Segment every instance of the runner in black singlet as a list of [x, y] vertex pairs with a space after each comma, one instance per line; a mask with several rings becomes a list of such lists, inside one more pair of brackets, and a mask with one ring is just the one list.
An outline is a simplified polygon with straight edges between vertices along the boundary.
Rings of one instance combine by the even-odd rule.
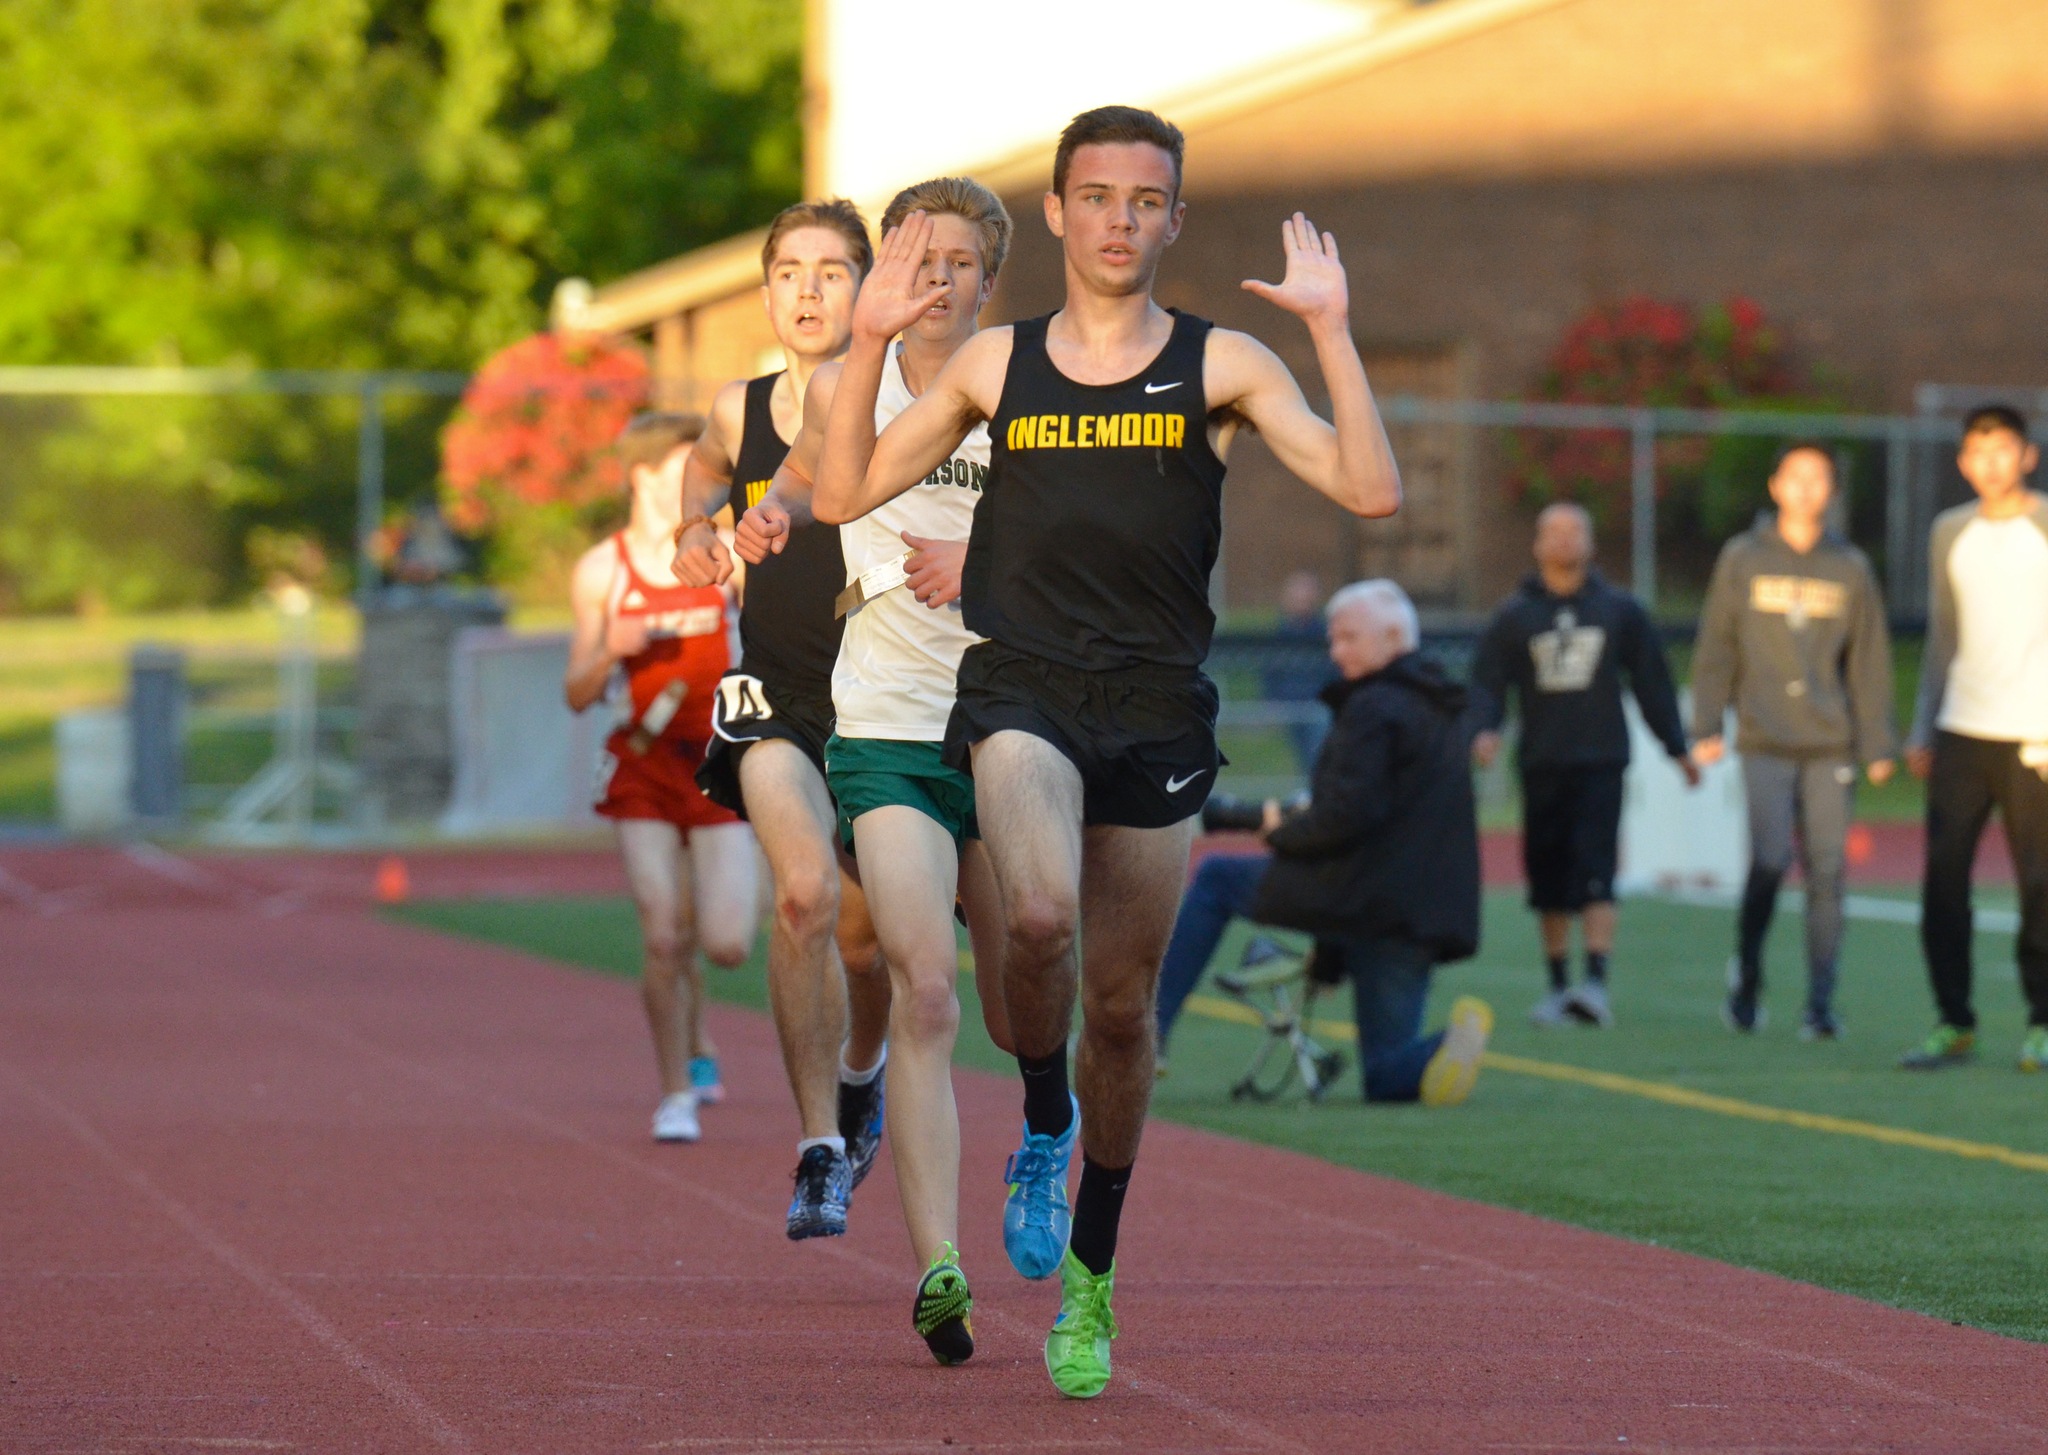
[[991, 424], [991, 477], [970, 540], [962, 597], [967, 625], [990, 639], [965, 656], [947, 747], [964, 768], [971, 745], [1005, 729], [1027, 732], [1053, 744], [1081, 772], [1084, 822], [1154, 829], [1178, 823], [1200, 808], [1221, 760], [1213, 737], [1218, 697], [1201, 670], [1214, 628], [1207, 587], [1219, 550], [1224, 465], [1211, 441], [1202, 387], [1208, 322], [1177, 312], [1164, 349], [1137, 375], [1105, 386], [1074, 383], [1046, 355], [1047, 317], [1016, 323], [999, 405]]
[[[792, 532], [784, 551], [749, 569], [739, 622], [741, 662], [722, 683], [713, 721], [714, 740], [697, 777], [709, 798], [744, 814], [738, 764], [749, 745], [770, 737], [794, 741], [823, 773], [825, 745], [833, 728], [831, 677], [844, 624], [834, 613], [834, 601], [845, 575], [838, 528], [806, 524]], [[765, 495], [790, 446], [775, 428], [771, 396], [784, 371], [751, 379], [745, 386], [743, 424], [727, 500], [735, 522]]]
[[[873, 413], [888, 340], [945, 294], [917, 278], [931, 223], [916, 212], [888, 239], [855, 307], [852, 341], [839, 376], [811, 504], [819, 520], [852, 520], [917, 484], [982, 420], [991, 423], [992, 463], [972, 533], [963, 598], [969, 624], [990, 638], [963, 657], [947, 747], [971, 755], [978, 814], [1009, 922], [1004, 991], [1024, 1084], [1025, 1135], [1006, 1176], [1005, 1248], [1027, 1277], [1060, 1273], [1063, 1305], [1044, 1348], [1049, 1373], [1062, 1394], [1090, 1398], [1108, 1385], [1117, 1227], [1153, 1084], [1155, 982], [1186, 872], [1195, 815], [1214, 781], [1216, 694], [1199, 672], [1212, 626], [1206, 580], [1216, 555], [1223, 462], [1238, 426], [1253, 426], [1286, 469], [1355, 514], [1382, 517], [1399, 507], [1400, 481], [1349, 328], [1347, 287], [1334, 242], [1298, 213], [1284, 224], [1285, 280], [1244, 286], [1307, 323], [1330, 396], [1334, 425], [1315, 416], [1281, 361], [1250, 336], [1167, 313], [1150, 298], [1156, 266], [1182, 224], [1180, 131], [1148, 111], [1108, 106], [1076, 117], [1061, 137], [1044, 214], [1063, 247], [1067, 301], [1051, 318], [978, 333], [877, 439]], [[1076, 1100], [1068, 1092], [1066, 1045], [1077, 995], [1084, 995]], [[1085, 1163], [1070, 1215], [1066, 1167], [1078, 1136]]]
[[[821, 526], [800, 534], [785, 553], [748, 575], [742, 596], [742, 660], [721, 682], [713, 716], [713, 740], [697, 779], [709, 798], [745, 813], [770, 864], [776, 901], [768, 954], [770, 1002], [801, 1125], [795, 1186], [785, 1225], [792, 1240], [842, 1234], [852, 1191], [872, 1165], [883, 1129], [883, 1074], [890, 987], [864, 899], [841, 860], [822, 756], [833, 726], [831, 675], [842, 633], [832, 608], [844, 576], [836, 527]], [[683, 520], [676, 533], [675, 575], [688, 585], [722, 584], [732, 572], [731, 557], [708, 518], [729, 508], [735, 519], [766, 491], [800, 426], [804, 393], [815, 370], [844, 351], [855, 293], [873, 258], [864, 221], [851, 203], [835, 200], [787, 207], [771, 224], [763, 247], [764, 299], [787, 366], [781, 372], [722, 387], [711, 406], [709, 427], [690, 458], [683, 481]]]

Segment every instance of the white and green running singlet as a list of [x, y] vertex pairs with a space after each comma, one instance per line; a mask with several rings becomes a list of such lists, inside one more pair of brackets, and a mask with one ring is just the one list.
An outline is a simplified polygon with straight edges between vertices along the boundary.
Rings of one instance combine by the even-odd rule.
[[[917, 601], [902, 578], [902, 563], [910, 552], [901, 532], [933, 540], [967, 541], [989, 465], [991, 437], [983, 423], [927, 479], [865, 516], [840, 527], [848, 587], [860, 583], [860, 601], [848, 614], [831, 685], [840, 737], [942, 742], [954, 700], [959, 662], [967, 647], [980, 640], [964, 623], [958, 600], [935, 610]], [[914, 399], [903, 379], [896, 347], [890, 348], [875, 406], [878, 433]]]

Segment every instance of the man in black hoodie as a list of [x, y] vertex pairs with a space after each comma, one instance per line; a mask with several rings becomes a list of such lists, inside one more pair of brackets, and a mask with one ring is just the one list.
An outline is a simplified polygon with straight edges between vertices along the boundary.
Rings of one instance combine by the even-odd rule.
[[1273, 854], [1213, 855], [1205, 860], [1183, 902], [1162, 970], [1158, 1006], [1162, 1043], [1231, 919], [1240, 916], [1317, 935], [1320, 953], [1337, 955], [1353, 984], [1366, 1099], [1452, 1105], [1469, 1095], [1493, 1020], [1485, 1001], [1461, 996], [1451, 1007], [1447, 1031], [1424, 1037], [1421, 1026], [1431, 971], [1438, 964], [1468, 957], [1477, 949], [1480, 881], [1475, 809], [1469, 770], [1465, 691], [1418, 651], [1415, 609], [1397, 585], [1382, 579], [1340, 589], [1326, 608], [1331, 657], [1341, 677], [1322, 694], [1335, 719], [1315, 762], [1308, 804], [1288, 811], [1268, 800], [1262, 832]]
[[[1550, 989], [1530, 1012], [1538, 1026], [1612, 1024], [1605, 983], [1616, 923], [1614, 891], [1624, 774], [1631, 753], [1622, 697], [1624, 673], [1647, 724], [1692, 786], [1699, 778], [1689, 754], [1673, 684], [1657, 632], [1642, 604], [1593, 571], [1592, 519], [1581, 506], [1560, 501], [1538, 515], [1534, 552], [1538, 568], [1495, 613], [1480, 642], [1472, 672], [1478, 733], [1472, 749], [1481, 766], [1490, 766], [1498, 753], [1510, 688], [1518, 697], [1522, 722], [1518, 758], [1524, 801], [1523, 854], [1531, 907], [1539, 914]], [[1580, 917], [1586, 979], [1572, 988], [1567, 975], [1571, 920]]]
[[1781, 881], [1792, 860], [1796, 829], [1806, 896], [1805, 922], [1809, 978], [1802, 1036], [1833, 1040], [1840, 1030], [1831, 1005], [1843, 926], [1845, 844], [1858, 761], [1867, 763], [1871, 782], [1882, 784], [1893, 770], [1892, 675], [1883, 603], [1868, 561], [1860, 551], [1824, 526], [1835, 478], [1832, 459], [1820, 445], [1799, 442], [1782, 450], [1768, 486], [1778, 511], [1724, 546], [1709, 587], [1693, 661], [1695, 759], [1710, 764], [1723, 756], [1723, 716], [1731, 703], [1736, 711], [1750, 833], [1751, 855], [1723, 1018], [1732, 1030], [1750, 1034], [1762, 1027], [1762, 951]]

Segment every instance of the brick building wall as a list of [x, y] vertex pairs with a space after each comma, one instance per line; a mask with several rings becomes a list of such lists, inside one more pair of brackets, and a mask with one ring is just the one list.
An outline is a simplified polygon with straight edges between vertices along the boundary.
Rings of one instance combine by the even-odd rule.
[[[2024, 0], [1443, 0], [1368, 44], [1166, 108], [1189, 129], [1187, 232], [1162, 269], [1160, 297], [1266, 339], [1321, 399], [1304, 330], [1236, 286], [1244, 276], [1279, 276], [1278, 221], [1299, 206], [1339, 237], [1352, 281], [1354, 328], [1378, 389], [1444, 397], [1504, 398], [1525, 394], [1564, 328], [1589, 307], [1637, 293], [1700, 304], [1743, 293], [1785, 327], [1797, 355], [1854, 408], [1906, 410], [1917, 382], [2048, 385], [2048, 83], [2048, 2]], [[1528, 517], [1502, 490], [1499, 442], [1484, 431], [1398, 430], [1409, 501], [1396, 520], [1360, 523], [1290, 480], [1255, 439], [1237, 449], [1226, 508], [1225, 599], [1232, 608], [1268, 607], [1288, 570], [1307, 564], [1329, 580], [1394, 573], [1425, 603], [1485, 605], [1526, 568]], [[1019, 235], [988, 320], [1002, 321], [1058, 306], [1060, 259], [1040, 216], [1050, 148], [981, 170], [1007, 196]], [[716, 381], [755, 370], [769, 337], [753, 290], [694, 310], [688, 396], [700, 404]], [[1602, 545], [1605, 564], [1626, 580], [1626, 544], [1617, 528]]]
[[[1754, 298], [1787, 330], [1797, 356], [1856, 408], [1910, 411], [1913, 386], [1924, 381], [2048, 383], [2048, 152], [2010, 157], [1939, 158], [1534, 180], [1417, 181], [1192, 200], [1185, 232], [1162, 270], [1160, 298], [1261, 337], [1288, 362], [1320, 405], [1313, 354], [1301, 325], [1238, 289], [1241, 278], [1279, 276], [1278, 220], [1299, 206], [1338, 237], [1352, 283], [1354, 330], [1379, 392], [1494, 399], [1526, 394], [1567, 325], [1594, 304], [1638, 293], [1705, 304], [1738, 293]], [[1396, 433], [1410, 504], [1393, 522], [1357, 522], [1291, 480], [1256, 442], [1232, 459], [1225, 597], [1233, 607], [1267, 606], [1289, 568], [1309, 564], [1329, 580], [1392, 571], [1427, 603], [1477, 605], [1494, 599], [1525, 568], [1528, 516], [1502, 490], [1498, 442], [1486, 431], [1405, 429]], [[1016, 317], [1058, 306], [1060, 257], [1031, 197], [1014, 197], [1021, 234], [990, 317]], [[1605, 544], [1609, 566], [1625, 580], [1625, 545], [1617, 532]]]

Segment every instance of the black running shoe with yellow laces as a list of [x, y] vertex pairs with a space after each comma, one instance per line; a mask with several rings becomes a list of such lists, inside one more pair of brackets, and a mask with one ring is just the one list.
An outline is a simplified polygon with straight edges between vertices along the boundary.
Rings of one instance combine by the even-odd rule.
[[973, 1300], [968, 1284], [958, 1265], [958, 1252], [951, 1243], [945, 1243], [919, 1283], [913, 1307], [913, 1326], [941, 1365], [952, 1366], [971, 1358], [974, 1348], [970, 1319]]

